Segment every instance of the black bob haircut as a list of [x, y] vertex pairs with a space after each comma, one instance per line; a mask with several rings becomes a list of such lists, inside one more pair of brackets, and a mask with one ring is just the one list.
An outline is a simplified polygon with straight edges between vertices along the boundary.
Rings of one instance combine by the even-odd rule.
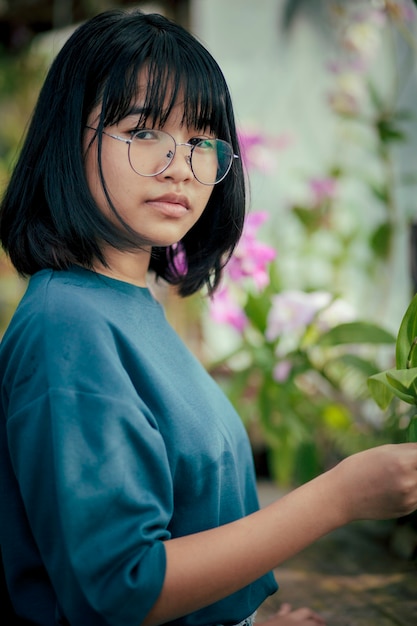
[[[217, 137], [231, 142], [235, 154], [240, 154], [230, 94], [221, 70], [209, 52], [185, 29], [160, 15], [131, 11], [114, 10], [101, 13], [76, 29], [53, 62], [39, 96], [27, 134], [0, 208], [0, 241], [18, 272], [25, 276], [46, 268], [64, 269], [75, 263], [91, 268], [96, 260], [106, 264], [102, 251], [103, 244], [122, 250], [135, 249], [148, 243], [124, 222], [107, 196], [110, 207], [117, 217], [117, 225], [103, 215], [96, 205], [89, 190], [84, 169], [84, 133], [88, 117], [94, 108], [101, 103], [102, 108], [97, 128], [99, 170], [103, 187], [106, 192], [100, 161], [102, 132], [105, 127], [119, 122], [127, 115], [138, 93], [138, 73], [145, 67], [149, 72], [144, 111], [138, 123], [163, 126], [179, 94], [184, 98], [184, 122], [199, 129], [209, 128]], [[214, 186], [207, 207], [198, 221], [180, 242], [181, 254], [185, 255], [186, 271], [182, 271], [175, 262], [176, 246], [152, 247], [150, 268], [156, 275], [177, 286], [181, 296], [191, 295], [205, 285], [211, 294], [219, 283], [223, 267], [233, 252], [242, 232], [245, 210], [245, 184], [241, 159], [235, 159], [230, 172], [222, 182]]]

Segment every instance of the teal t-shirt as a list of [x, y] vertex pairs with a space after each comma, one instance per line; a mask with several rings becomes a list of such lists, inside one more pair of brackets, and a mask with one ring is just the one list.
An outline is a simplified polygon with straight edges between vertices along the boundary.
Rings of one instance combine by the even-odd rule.
[[[57, 272], [45, 270], [33, 276], [0, 346], [0, 545], [9, 591], [17, 613], [36, 624], [50, 626], [63, 614], [72, 626], [140, 626], [162, 589], [165, 571], [164, 540], [216, 527], [245, 516], [258, 508], [251, 449], [241, 420], [215, 382], [189, 351], [166, 320], [163, 310], [148, 290], [79, 268]], [[278, 587], [271, 573], [231, 596], [174, 622], [179, 625], [207, 625], [237, 623], [249, 615]]]

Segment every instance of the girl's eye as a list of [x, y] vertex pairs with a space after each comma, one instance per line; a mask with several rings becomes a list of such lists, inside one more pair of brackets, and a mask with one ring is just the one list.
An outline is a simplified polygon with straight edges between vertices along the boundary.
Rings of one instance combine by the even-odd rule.
[[196, 147], [198, 147], [199, 150], [204, 151], [210, 151], [215, 149], [216, 147], [216, 139], [203, 138], [199, 137], [195, 137], [190, 139], [188, 143]]
[[132, 136], [133, 136], [135, 140], [139, 140], [143, 141], [150, 140], [157, 140], [160, 138], [159, 135], [160, 131], [149, 129], [139, 129], [141, 130], [136, 130], [132, 131]]

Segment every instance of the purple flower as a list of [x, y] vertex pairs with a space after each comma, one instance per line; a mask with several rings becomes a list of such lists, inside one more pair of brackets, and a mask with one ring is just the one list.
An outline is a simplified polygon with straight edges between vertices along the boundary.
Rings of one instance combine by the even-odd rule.
[[172, 245], [170, 251], [172, 255], [169, 262], [171, 271], [177, 276], [186, 276], [188, 269], [188, 265], [185, 251], [181, 242]]
[[256, 131], [246, 129], [239, 132], [239, 143], [241, 148], [243, 164], [247, 170], [256, 170], [265, 173], [269, 173], [275, 169], [276, 165], [276, 152], [285, 149], [291, 144], [291, 139], [289, 135], [285, 134], [274, 136]]
[[326, 177], [327, 178], [314, 178], [309, 181], [309, 186], [312, 193], [315, 205], [321, 205], [324, 201], [333, 199], [336, 195], [337, 187], [337, 183], [335, 179]]
[[311, 323], [318, 311], [326, 307], [330, 304], [332, 297], [330, 293], [320, 291], [308, 293], [302, 291], [292, 290], [288, 290], [275, 295], [272, 299], [272, 305], [268, 315], [267, 323], [267, 327], [265, 335], [268, 341], [273, 341], [283, 334], [303, 329]]
[[273, 370], [273, 377], [276, 382], [283, 383], [287, 381], [292, 369], [292, 364], [290, 360], [280, 360], [275, 366]]
[[245, 313], [232, 297], [229, 289], [223, 285], [214, 294], [210, 301], [210, 315], [213, 320], [219, 323], [227, 324], [235, 328], [238, 332], [242, 333], [247, 324], [247, 319]]
[[247, 327], [248, 320], [242, 307], [239, 302], [240, 297], [245, 297], [244, 291], [238, 288], [249, 280], [253, 282], [256, 288], [260, 291], [269, 284], [268, 264], [275, 259], [276, 252], [273, 248], [257, 240], [258, 230], [268, 217], [267, 212], [260, 211], [251, 213], [247, 216], [241, 239], [225, 269], [223, 283], [213, 296], [210, 303], [210, 316], [215, 321], [228, 324], [241, 332]]
[[235, 283], [241, 282], [250, 277], [259, 291], [269, 284], [268, 264], [272, 262], [276, 256], [276, 251], [268, 245], [258, 241], [257, 236], [258, 230], [268, 217], [268, 212], [261, 211], [248, 214], [240, 241], [226, 268], [226, 272], [229, 278]]

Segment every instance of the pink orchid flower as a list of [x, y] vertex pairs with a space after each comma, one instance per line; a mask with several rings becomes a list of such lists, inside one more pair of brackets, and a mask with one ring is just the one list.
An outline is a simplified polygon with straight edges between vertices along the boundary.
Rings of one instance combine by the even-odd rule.
[[309, 181], [309, 186], [313, 196], [313, 200], [315, 205], [320, 205], [327, 200], [331, 200], [336, 196], [337, 188], [337, 183], [335, 179], [327, 177], [323, 178], [314, 178]]
[[256, 238], [258, 230], [268, 217], [267, 212], [260, 211], [248, 214], [241, 239], [235, 251], [226, 268], [227, 275], [233, 282], [237, 283], [241, 282], [247, 278], [251, 278], [259, 291], [269, 284], [268, 264], [272, 262], [276, 256], [276, 251], [271, 247], [261, 242]]
[[268, 315], [267, 323], [267, 327], [265, 335], [268, 341], [275, 341], [280, 335], [291, 332], [297, 331], [303, 329], [311, 323], [318, 312], [330, 304], [332, 297], [330, 293], [322, 291], [308, 293], [296, 290], [288, 290], [275, 295], [272, 299], [272, 305]]
[[275, 381], [279, 383], [283, 383], [287, 381], [292, 369], [292, 364], [290, 360], [280, 360], [275, 366], [273, 370], [273, 377]]
[[241, 307], [236, 302], [231, 295], [229, 289], [222, 285], [215, 293], [210, 301], [210, 315], [213, 320], [219, 323], [227, 324], [235, 329], [240, 333], [242, 333], [247, 325], [247, 319], [245, 314]]
[[246, 129], [239, 131], [239, 143], [241, 148], [243, 164], [247, 170], [254, 170], [266, 173], [273, 172], [276, 166], [277, 152], [285, 149], [291, 144], [292, 140], [289, 134], [282, 134], [277, 136], [273, 136], [259, 131], [253, 131]]

